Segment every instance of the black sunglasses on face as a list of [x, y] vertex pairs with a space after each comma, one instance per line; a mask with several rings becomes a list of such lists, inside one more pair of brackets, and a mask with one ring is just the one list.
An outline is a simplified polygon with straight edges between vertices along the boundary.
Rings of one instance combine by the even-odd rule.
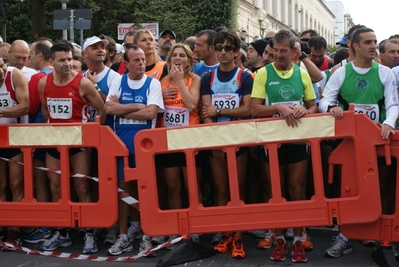
[[216, 51], [222, 51], [223, 49], [227, 52], [233, 51], [235, 48], [234, 46], [230, 46], [228, 45], [224, 46], [220, 45], [216, 45], [215, 48]]

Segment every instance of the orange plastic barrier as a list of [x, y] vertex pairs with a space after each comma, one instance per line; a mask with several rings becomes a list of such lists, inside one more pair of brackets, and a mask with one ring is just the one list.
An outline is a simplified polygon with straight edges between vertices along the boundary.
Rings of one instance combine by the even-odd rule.
[[[381, 205], [379, 190], [376, 147], [389, 146], [389, 140], [382, 140], [379, 127], [364, 115], [358, 115], [348, 111], [341, 120], [336, 120], [329, 115], [317, 114], [303, 118], [300, 126], [296, 128], [288, 127], [283, 119], [263, 119], [204, 125], [194, 127], [168, 128], [141, 131], [135, 136], [136, 159], [136, 168], [125, 168], [125, 180], [138, 180], [142, 227], [148, 235], [162, 235], [200, 233], [294, 227], [332, 225], [332, 217], [336, 217], [340, 225], [352, 225], [357, 228], [358, 224], [377, 222], [381, 215]], [[277, 149], [281, 143], [304, 141], [311, 146], [311, 156], [314, 180], [314, 195], [310, 200], [298, 201], [286, 201], [281, 194], [280, 178]], [[240, 201], [235, 153], [239, 147], [262, 145], [268, 148], [270, 158], [272, 197], [268, 203], [246, 204]], [[227, 206], [204, 207], [199, 203], [197, 193], [197, 181], [194, 157], [199, 150], [207, 150], [221, 148], [227, 153], [227, 157], [230, 187], [230, 201]], [[163, 154], [172, 152], [184, 152], [187, 160], [189, 200], [189, 207], [184, 209], [161, 210], [158, 205], [156, 174], [154, 160], [155, 154]], [[340, 198], [330, 199], [324, 198], [324, 193], [321, 163], [320, 142], [327, 139], [345, 139], [330, 161], [342, 165], [343, 176], [347, 177], [344, 188], [346, 193]]]
[[[20, 148], [24, 156], [24, 199], [20, 202], [0, 202], [0, 225], [9, 226], [43, 226], [66, 227], [109, 227], [117, 221], [117, 199], [116, 156], [128, 156], [128, 151], [126, 147], [108, 126], [100, 126], [97, 119], [97, 123], [55, 124], [42, 124], [0, 125], [0, 148]], [[70, 198], [70, 167], [68, 153], [68, 149], [76, 147], [96, 148], [98, 152], [98, 169], [99, 177], [98, 187], [99, 201], [90, 203], [72, 202]], [[32, 151], [36, 148], [58, 148], [61, 156], [61, 199], [57, 202], [37, 202], [34, 197]]]
[[[399, 242], [399, 215], [398, 211], [399, 205], [399, 198], [397, 192], [399, 192], [399, 185], [398, 176], [399, 178], [398, 165], [397, 163], [395, 173], [396, 173], [396, 186], [395, 193], [396, 191], [395, 202], [395, 210], [394, 214], [390, 215], [382, 214], [380, 218], [376, 221], [370, 223], [366, 223], [355, 225], [343, 225], [340, 229], [348, 238], [366, 240], [371, 240], [382, 241], [380, 245], [388, 245], [392, 242]], [[377, 152], [380, 157], [383, 157], [389, 154], [398, 161], [399, 157], [399, 136], [397, 131], [396, 134], [391, 136], [390, 141], [389, 147], [378, 147]], [[368, 208], [364, 208], [364, 212], [367, 212]], [[391, 177], [388, 179], [394, 179], [395, 177]]]

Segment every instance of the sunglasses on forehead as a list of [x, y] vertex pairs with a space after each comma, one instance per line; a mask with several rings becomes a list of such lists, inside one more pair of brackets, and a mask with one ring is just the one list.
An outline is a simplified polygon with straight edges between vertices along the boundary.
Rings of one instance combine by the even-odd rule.
[[235, 48], [234, 46], [230, 46], [228, 45], [224, 46], [220, 45], [216, 45], [215, 48], [216, 51], [222, 51], [223, 49], [227, 52], [233, 51]]

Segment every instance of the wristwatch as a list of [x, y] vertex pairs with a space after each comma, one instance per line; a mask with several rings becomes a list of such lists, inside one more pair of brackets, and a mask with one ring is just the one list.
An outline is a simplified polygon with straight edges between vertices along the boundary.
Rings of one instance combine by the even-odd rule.
[[221, 112], [221, 110], [218, 106], [216, 109], [216, 114], [219, 116]]
[[303, 59], [308, 57], [308, 55], [304, 52], [302, 50], [302, 53], [300, 57], [299, 56], [299, 60], [303, 60]]
[[338, 106], [339, 105], [334, 104], [336, 105], [329, 105], [327, 109], [327, 112], [331, 110], [329, 109], [331, 109]]

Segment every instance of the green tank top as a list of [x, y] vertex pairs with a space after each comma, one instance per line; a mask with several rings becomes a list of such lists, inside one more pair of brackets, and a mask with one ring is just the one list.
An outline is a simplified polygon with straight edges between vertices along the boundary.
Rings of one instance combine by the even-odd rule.
[[[284, 78], [280, 77], [270, 63], [265, 66], [267, 73], [267, 78], [265, 86], [266, 87], [267, 101], [269, 105], [281, 104], [286, 105], [303, 105], [304, 90], [305, 90], [302, 80], [299, 67], [294, 64], [293, 66], [294, 68], [293, 73], [290, 77]], [[281, 115], [279, 114], [275, 114], [274, 117]]]
[[326, 75], [326, 81], [325, 83], [326, 85], [331, 75], [331, 69], [328, 69], [323, 71]]
[[355, 71], [352, 64], [346, 64], [345, 67], [346, 74], [338, 96], [338, 105], [344, 110], [348, 110], [350, 102], [355, 104], [355, 113], [362, 113], [367, 115], [372, 121], [382, 123], [386, 118], [386, 112], [384, 102], [384, 86], [380, 80], [378, 68], [378, 63], [373, 62], [369, 71], [364, 74], [360, 74]]

